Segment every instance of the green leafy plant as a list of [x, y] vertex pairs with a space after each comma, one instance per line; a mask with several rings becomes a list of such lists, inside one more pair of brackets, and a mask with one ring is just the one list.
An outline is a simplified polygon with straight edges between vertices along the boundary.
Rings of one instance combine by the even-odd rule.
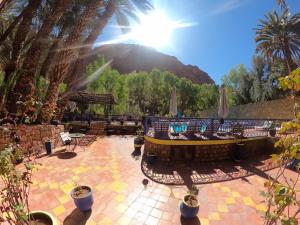
[[79, 178], [80, 177], [76, 177], [76, 178], [72, 180], [72, 181], [74, 188], [73, 197], [77, 197], [84, 193], [84, 189], [85, 190], [83, 186], [79, 184], [78, 180]]
[[23, 150], [21, 148], [17, 147], [16, 147], [13, 152], [14, 160], [17, 162], [19, 162], [23, 160], [24, 156]]
[[199, 189], [196, 185], [192, 185], [188, 192], [189, 194], [197, 196], [199, 193]]
[[[271, 225], [276, 224], [279, 222], [284, 225], [298, 225], [297, 217], [300, 212], [300, 205], [299, 194], [300, 190], [297, 190], [296, 186], [300, 175], [299, 171], [300, 163], [299, 165], [300, 156], [299, 151], [300, 143], [299, 139], [300, 131], [300, 113], [294, 112], [295, 118], [289, 122], [283, 123], [280, 131], [281, 137], [279, 141], [275, 145], [279, 152], [271, 156], [280, 166], [276, 173], [275, 177], [265, 182], [266, 191], [262, 192], [267, 204], [267, 210], [265, 213], [265, 225]], [[294, 99], [296, 93], [300, 91], [300, 68], [298, 68], [290, 74], [290, 75], [280, 79], [280, 86], [285, 90], [291, 90], [291, 98]], [[298, 172], [297, 176], [293, 178], [288, 177], [286, 173], [286, 168], [291, 163], [295, 163], [295, 167]]]
[[33, 165], [32, 163], [26, 163], [22, 169], [17, 169], [14, 164], [14, 155], [9, 147], [0, 152], [0, 178], [2, 182], [3, 186], [0, 192], [0, 210], [1, 214], [0, 218], [2, 221], [6, 221], [11, 225], [30, 225], [28, 197], [29, 197], [29, 191], [31, 182]]
[[198, 202], [197, 195], [198, 197], [199, 192], [199, 188], [197, 186], [193, 185], [192, 185], [190, 189], [188, 191], [186, 196], [185, 194], [184, 201], [188, 206], [193, 207], [197, 207], [199, 205]]

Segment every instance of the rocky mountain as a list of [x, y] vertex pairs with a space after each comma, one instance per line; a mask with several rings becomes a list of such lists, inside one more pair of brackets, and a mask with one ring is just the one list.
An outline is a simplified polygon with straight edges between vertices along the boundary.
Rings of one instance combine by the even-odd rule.
[[214, 82], [209, 75], [205, 72], [201, 70], [196, 66], [189, 65], [185, 65], [176, 58], [177, 57], [167, 55], [157, 51], [154, 49], [149, 47], [131, 44], [112, 44], [100, 46], [94, 49], [91, 58], [96, 57], [96, 55], [103, 55], [108, 60], [112, 60], [111, 68], [117, 69], [121, 73], [129, 73], [135, 71], [143, 71], [150, 72], [152, 69], [157, 68], [163, 71], [169, 71], [180, 77], [184, 77], [190, 80], [194, 83], [200, 84], [205, 83], [213, 84]]

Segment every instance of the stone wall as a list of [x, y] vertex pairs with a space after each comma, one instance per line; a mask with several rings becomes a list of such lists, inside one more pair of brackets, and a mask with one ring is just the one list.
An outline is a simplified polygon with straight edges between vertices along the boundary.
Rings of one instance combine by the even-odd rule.
[[[158, 157], [159, 160], [168, 161], [189, 161], [191, 160], [203, 162], [208, 161], [218, 161], [232, 159], [233, 157], [233, 151], [236, 144], [227, 144], [193, 145], [168, 145], [156, 144], [146, 140], [145, 139], [144, 154], [151, 153], [155, 153]], [[262, 154], [266, 152], [272, 152], [274, 149], [274, 139], [266, 137], [266, 138], [250, 140], [243, 142], [245, 144], [244, 149], [248, 156], [251, 157]]]
[[[283, 98], [285, 99], [281, 99], [269, 101], [253, 103], [231, 107], [229, 110], [229, 114], [227, 118], [240, 119], [268, 119], [266, 118], [275, 119], [293, 119], [293, 113], [294, 105], [292, 100], [288, 98]], [[212, 109], [206, 110], [200, 112], [200, 117], [207, 118], [216, 118], [218, 117], [217, 113], [218, 111], [217, 107]], [[300, 106], [300, 97], [297, 97], [295, 101]], [[299, 112], [299, 108], [297, 111]]]
[[16, 132], [21, 139], [20, 144], [24, 152], [45, 151], [44, 142], [48, 140], [52, 140], [55, 148], [62, 146], [62, 141], [60, 137], [59, 133], [64, 131], [64, 126], [62, 125], [54, 126], [56, 125], [19, 125], [15, 127], [8, 125], [6, 126], [2, 126], [0, 132], [0, 149], [3, 149], [6, 145], [10, 143], [10, 136], [12, 129]]

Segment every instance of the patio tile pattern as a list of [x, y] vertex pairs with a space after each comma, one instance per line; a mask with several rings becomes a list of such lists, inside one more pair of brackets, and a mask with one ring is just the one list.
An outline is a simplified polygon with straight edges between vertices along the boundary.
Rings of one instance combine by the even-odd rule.
[[[141, 159], [134, 158], [130, 155], [133, 150], [133, 137], [112, 137], [98, 138], [85, 152], [81, 149], [75, 149], [75, 155], [71, 153], [59, 153], [49, 157], [44, 157], [38, 160], [40, 164], [34, 174], [34, 180], [30, 196], [31, 200], [30, 204], [32, 210], [44, 210], [53, 214], [62, 225], [79, 225], [83, 224], [92, 225], [108, 224], [119, 225], [138, 225], [142, 224], [149, 225], [183, 224], [200, 225], [236, 225], [240, 224], [247, 225], [263, 224], [262, 213], [266, 208], [259, 193], [264, 189], [263, 184], [265, 179], [257, 175], [225, 182], [200, 185], [199, 197], [200, 207], [198, 218], [191, 220], [187, 220], [180, 217], [179, 205], [187, 190], [186, 186], [164, 185], [150, 181], [146, 188], [142, 185], [142, 181], [145, 177], [141, 170]], [[92, 211], [87, 213], [81, 213], [75, 207], [69, 191], [74, 187], [73, 180], [76, 180], [79, 184], [91, 186], [93, 190], [94, 202]], [[64, 154], [64, 158], [58, 155]], [[293, 172], [289, 172], [293, 176]]]
[[233, 161], [211, 162], [189, 162], [187, 165], [186, 163], [162, 161], [157, 162], [154, 166], [148, 164], [145, 156], [142, 161], [142, 170], [145, 176], [154, 181], [162, 184], [173, 185], [181, 185], [204, 184], [225, 181], [236, 179], [259, 173], [263, 176], [267, 176], [264, 172], [278, 167], [277, 163], [273, 161], [270, 155], [264, 154], [266, 155], [257, 156], [254, 158], [250, 158], [239, 163]]

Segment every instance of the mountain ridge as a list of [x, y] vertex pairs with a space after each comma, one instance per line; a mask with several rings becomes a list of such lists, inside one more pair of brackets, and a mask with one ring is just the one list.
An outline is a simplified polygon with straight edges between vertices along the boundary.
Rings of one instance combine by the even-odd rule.
[[153, 48], [145, 46], [133, 44], [110, 44], [104, 45], [94, 48], [94, 49], [91, 55], [92, 59], [98, 55], [103, 55], [107, 61], [112, 60], [111, 67], [115, 69], [124, 74], [129, 73], [135, 71], [144, 71], [149, 72], [156, 68], [157, 68], [163, 71], [169, 71], [179, 77], [183, 77], [192, 81], [193, 83], [200, 84], [206, 83], [211, 84], [215, 83], [211, 77], [204, 71], [200, 69], [196, 66], [188, 64], [186, 65], [184, 64], [174, 56], [171, 56], [164, 53], [160, 52]]

